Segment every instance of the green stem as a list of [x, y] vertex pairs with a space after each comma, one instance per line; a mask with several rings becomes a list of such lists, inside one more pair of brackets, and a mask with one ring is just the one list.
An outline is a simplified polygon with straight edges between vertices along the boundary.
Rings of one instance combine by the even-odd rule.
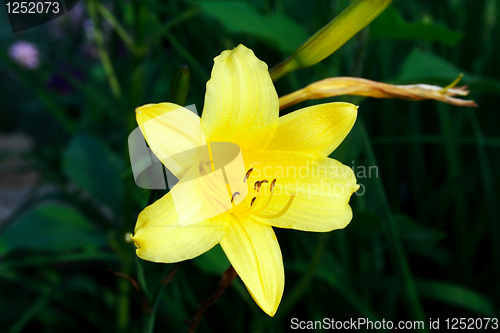
[[150, 295], [145, 276], [143, 267], [141, 261], [138, 256], [134, 256], [136, 266], [137, 274], [137, 278], [141, 289], [148, 300], [150, 299]]
[[[118, 332], [124, 332], [128, 331], [129, 321], [130, 315], [129, 311], [130, 307], [130, 299], [129, 295], [131, 283], [126, 279], [120, 278], [117, 280], [118, 286], [118, 292], [117, 317], [117, 322]], [[129, 275], [128, 265], [125, 263], [123, 267], [123, 274]]]
[[114, 29], [118, 35], [122, 40], [127, 48], [134, 54], [139, 53], [140, 50], [138, 50], [133, 40], [121, 24], [111, 12], [102, 4], [97, 4], [97, 10], [108, 22]]
[[150, 315], [146, 317], [145, 330], [146, 333], [154, 333], [154, 327], [155, 319], [159, 304], [163, 293], [165, 288], [172, 280], [178, 269], [180, 264], [178, 263], [173, 268], [167, 276], [167, 272], [169, 271], [169, 265], [166, 266], [155, 289], [156, 290], [154, 303], [152, 311]]
[[272, 322], [274, 320], [281, 318], [290, 312], [297, 303], [307, 291], [319, 265], [326, 247], [327, 241], [330, 235], [327, 233], [322, 233], [319, 237], [318, 245], [317, 246], [311, 262], [307, 270], [300, 280], [293, 289], [283, 301], [276, 315], [273, 319], [269, 317], [264, 317], [255, 324], [253, 331], [258, 332], [264, 331], [265, 327], [269, 326]]
[[50, 299], [51, 293], [50, 289], [41, 294], [37, 300], [32, 304], [33, 305], [24, 311], [24, 312], [10, 328], [6, 333], [17, 333], [22, 331], [23, 329], [38, 312], [46, 306]]
[[319, 240], [314, 254], [311, 262], [307, 270], [299, 282], [284, 301], [279, 312], [278, 311], [277, 317], [281, 317], [289, 312], [301, 298], [305, 293], [310, 285], [313, 278], [318, 267], [320, 263], [324, 252], [326, 248], [327, 242], [330, 235], [329, 233], [323, 233], [319, 235]]
[[[414, 280], [405, 254], [402, 246], [400, 237], [390, 209], [382, 182], [380, 178], [375, 178], [375, 190], [379, 199], [382, 203], [382, 208], [384, 217], [383, 219], [385, 226], [391, 249], [390, 253], [393, 264], [397, 270], [399, 278], [402, 284], [408, 304], [410, 310], [417, 320], [426, 322], [426, 317], [418, 295]], [[364, 143], [369, 163], [372, 165], [378, 165], [364, 125], [360, 125], [360, 130]]]
[[205, 70], [198, 62], [182, 44], [171, 34], [168, 33], [164, 35], [170, 42], [177, 51], [185, 60], [189, 65], [204, 81], [208, 81], [210, 77], [208, 73]]
[[154, 331], [154, 327], [155, 319], [157, 311], [161, 298], [161, 297], [166, 286], [166, 284], [162, 284], [164, 285], [161, 285], [160, 290], [159, 290], [154, 303], [153, 308], [152, 314], [147, 318], [146, 327], [146, 328], [145, 332], [149, 333], [153, 333]]
[[467, 113], [471, 122], [474, 134], [476, 138], [476, 142], [481, 170], [481, 176], [484, 189], [486, 193], [486, 199], [490, 213], [491, 229], [490, 237], [493, 257], [497, 270], [500, 269], [500, 230], [498, 224], [500, 220], [496, 209], [494, 183], [485, 147], [485, 141], [475, 112], [471, 110], [467, 110]]
[[[465, 259], [468, 257], [468, 248], [466, 245], [469, 241], [470, 232], [468, 225], [466, 209], [467, 205], [467, 201], [463, 195], [463, 186], [453, 193], [454, 203], [453, 205], [455, 221], [453, 224], [456, 240], [455, 244], [457, 269], [457, 277], [463, 282], [471, 277], [467, 272], [466, 265], [467, 263]], [[463, 173], [461, 165], [462, 165], [458, 145], [456, 141], [456, 135], [451, 116], [451, 108], [443, 104], [438, 104], [438, 114], [442, 131], [448, 170], [448, 179], [451, 181], [458, 179]]]
[[194, 8], [192, 9], [187, 11], [179, 15], [173, 19], [168, 22], [160, 28], [157, 34], [151, 39], [150, 44], [155, 43], [156, 43], [161, 36], [168, 34], [171, 29], [176, 26], [183, 23], [187, 20], [188, 20], [202, 12], [199, 8]]
[[104, 38], [101, 30], [97, 14], [97, 6], [94, 0], [87, 1], [87, 6], [89, 14], [94, 24], [94, 38], [98, 48], [98, 53], [100, 58], [106, 75], [113, 94], [116, 99], [119, 99], [121, 96], [121, 89], [117, 78], [110, 59], [109, 55], [106, 49]]

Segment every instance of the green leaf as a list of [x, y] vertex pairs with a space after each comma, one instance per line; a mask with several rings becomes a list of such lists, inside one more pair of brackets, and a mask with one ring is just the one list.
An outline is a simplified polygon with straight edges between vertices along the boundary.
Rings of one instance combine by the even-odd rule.
[[[418, 293], [424, 298], [448, 304], [475, 312], [477, 314], [487, 317], [495, 317], [495, 311], [492, 302], [485, 297], [474, 291], [459, 285], [443, 281], [420, 279], [416, 279], [415, 282]], [[353, 277], [359, 287], [382, 291], [385, 293], [395, 291], [402, 292], [398, 285], [396, 276], [370, 275], [361, 277]]]
[[417, 288], [420, 294], [424, 297], [467, 309], [473, 311], [478, 314], [487, 317], [495, 317], [495, 313], [493, 305], [490, 301], [483, 296], [475, 292], [464, 287], [446, 282], [426, 280], [417, 280]]
[[[96, 244], [88, 243], [82, 244], [86, 247], [83, 251], [73, 252], [67, 252], [55, 253], [49, 256], [45, 255], [44, 253], [40, 254], [32, 254], [24, 258], [17, 258], [5, 260], [0, 263], [1, 269], [5, 271], [9, 269], [13, 269], [19, 267], [37, 267], [44, 266], [48, 264], [69, 262], [88, 261], [97, 261], [101, 260], [108, 261], [118, 261], [119, 259], [115, 254], [103, 251], [96, 248]], [[99, 242], [99, 246], [104, 245], [104, 236], [98, 235], [95, 239]], [[0, 247], [2, 247], [2, 241], [0, 241]]]
[[370, 36], [373, 38], [387, 38], [407, 40], [420, 40], [433, 42], [435, 41], [447, 45], [452, 46], [462, 39], [464, 33], [452, 30], [441, 24], [430, 22], [420, 21], [422, 22], [409, 23], [405, 21], [397, 9], [393, 6], [389, 6], [370, 26]]
[[228, 30], [233, 33], [238, 33], [247, 34], [261, 39], [266, 42], [272, 47], [288, 53], [293, 52], [307, 39], [308, 35], [304, 29], [298, 24], [289, 18], [281, 14], [276, 13], [266, 16], [258, 13], [253, 5], [249, 3], [240, 1], [222, 1], [218, 2], [204, 1], [198, 2], [204, 13], [211, 16], [217, 20]]
[[459, 84], [467, 84], [472, 92], [481, 92], [500, 93], [500, 81], [492, 78], [469, 74], [443, 59], [433, 54], [414, 49], [408, 56], [405, 61], [398, 77], [391, 81], [394, 83], [425, 83], [442, 85], [446, 85], [453, 81], [462, 73], [465, 74]]
[[406, 215], [400, 214], [395, 214], [394, 217], [395, 222], [399, 230], [402, 240], [408, 242], [413, 246], [415, 250], [422, 253], [427, 251], [430, 249], [440, 241], [446, 238], [446, 233], [442, 231], [430, 228], [418, 223]]
[[[373, 321], [378, 320], [377, 316], [368, 303], [362, 300], [356, 293], [352, 286], [351, 281], [346, 274], [338, 264], [330, 253], [326, 252], [325, 251], [322, 263], [315, 272], [315, 277], [320, 280], [322, 280], [328, 284], [341, 295], [345, 298], [345, 302], [351, 306], [362, 316], [369, 318]], [[310, 264], [306, 262], [296, 261], [287, 263], [286, 268], [288, 270], [297, 272], [301, 274], [307, 270]]]
[[383, 231], [381, 219], [376, 215], [367, 211], [355, 209], [353, 212], [353, 220], [348, 228], [351, 228], [369, 237], [373, 236], [374, 233], [379, 233]]
[[41, 310], [46, 307], [50, 300], [52, 292], [48, 291], [43, 293], [33, 302], [31, 304], [16, 321], [10, 328], [7, 333], [17, 333], [22, 331], [25, 327], [40, 311]]
[[31, 249], [55, 251], [64, 251], [78, 249], [88, 247], [98, 247], [104, 245], [104, 238], [95, 227], [93, 227], [85, 217], [73, 208], [54, 203], [41, 205], [22, 216], [10, 226], [4, 230], [0, 237], [0, 253], [4, 254], [17, 249]]
[[87, 191], [97, 199], [117, 210], [122, 202], [123, 194], [123, 186], [120, 176], [120, 169], [112, 151], [99, 140], [83, 135], [79, 135], [74, 137], [64, 152], [63, 161], [63, 173], [82, 189]]
[[223, 274], [225, 270], [229, 267], [230, 263], [220, 245], [217, 245], [209, 251], [200, 256], [193, 259], [192, 262], [202, 271], [206, 273], [217, 275], [219, 276]]
[[[437, 83], [450, 82], [456, 79], [462, 71], [457, 67], [440, 58], [437, 56], [430, 53], [423, 52], [415, 48], [408, 56], [405, 61], [397, 80], [416, 82], [424, 81], [428, 82]], [[469, 75], [464, 73], [464, 77], [463, 80], [466, 80]]]

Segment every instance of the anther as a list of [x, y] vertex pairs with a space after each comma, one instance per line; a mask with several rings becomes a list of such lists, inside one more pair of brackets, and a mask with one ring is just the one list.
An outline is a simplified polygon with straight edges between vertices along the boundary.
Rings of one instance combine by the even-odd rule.
[[250, 205], [251, 207], [254, 203], [256, 199], [256, 197], [254, 197], [251, 201]]
[[254, 190], [258, 191], [260, 188], [260, 181], [256, 181], [254, 184]]
[[277, 180], [275, 178], [271, 183], [270, 187], [270, 191], [272, 192]]
[[256, 181], [256, 183], [254, 185], [254, 190], [259, 191], [261, 186], [262, 186], [263, 183], [268, 183], [268, 181], [264, 179], [265, 180], [260, 181]]
[[249, 177], [251, 173], [253, 170], [253, 168], [250, 168], [247, 172], [244, 179], [244, 182], [246, 182], [246, 181]]
[[238, 192], [234, 192], [232, 196], [231, 202], [233, 202], [234, 199], [236, 195], [240, 195], [240, 193]]

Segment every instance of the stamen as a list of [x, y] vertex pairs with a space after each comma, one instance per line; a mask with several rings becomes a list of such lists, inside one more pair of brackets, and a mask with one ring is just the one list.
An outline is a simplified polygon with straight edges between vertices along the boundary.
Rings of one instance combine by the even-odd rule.
[[247, 172], [244, 179], [244, 183], [245, 183], [247, 179], [248, 179], [250, 175], [253, 170], [253, 168], [250, 168]]
[[287, 203], [283, 209], [279, 212], [275, 214], [269, 215], [254, 213], [255, 216], [268, 219], [273, 219], [278, 218], [285, 214], [287, 212], [291, 205], [295, 196], [296, 195], [292, 193]]
[[272, 192], [277, 180], [275, 178], [271, 183], [270, 187], [270, 191]]
[[260, 188], [263, 183], [267, 183], [269, 181], [265, 180], [261, 180], [263, 181], [256, 181], [254, 185], [254, 190], [258, 191], [256, 192], [260, 191]]
[[254, 211], [253, 214], [257, 214], [263, 212], [269, 205], [273, 197], [273, 192], [272, 192], [276, 182], [276, 179], [275, 179], [271, 182], [270, 189], [270, 194], [268, 199], [264, 205], [260, 208]]
[[268, 199], [264, 205], [260, 208], [254, 211], [252, 214], [257, 214], [263, 212], [269, 205], [272, 199], [273, 195], [273, 193], [271, 192]]
[[233, 202], [234, 199], [236, 195], [240, 195], [240, 193], [238, 192], [234, 192], [232, 196], [231, 202]]
[[256, 197], [254, 197], [251, 201], [250, 207], [251, 205], [252, 207], [256, 199]]

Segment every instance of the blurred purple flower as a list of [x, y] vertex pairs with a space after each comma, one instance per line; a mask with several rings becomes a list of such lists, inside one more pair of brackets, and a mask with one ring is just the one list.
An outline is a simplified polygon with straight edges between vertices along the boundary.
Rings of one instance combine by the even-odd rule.
[[17, 63], [22, 67], [29, 69], [35, 69], [39, 67], [40, 61], [40, 55], [37, 47], [32, 43], [24, 41], [18, 41], [10, 46], [8, 52], [9, 55], [12, 60]]
[[[57, 91], [62, 94], [66, 94], [71, 92], [74, 88], [74, 85], [68, 80], [67, 76], [71, 76], [74, 79], [78, 81], [83, 82], [85, 78], [84, 72], [76, 68], [74, 68], [64, 65], [62, 65], [57, 73], [53, 74], [49, 79], [46, 86], [49, 89]], [[62, 72], [66, 72], [66, 75], [63, 75]]]

